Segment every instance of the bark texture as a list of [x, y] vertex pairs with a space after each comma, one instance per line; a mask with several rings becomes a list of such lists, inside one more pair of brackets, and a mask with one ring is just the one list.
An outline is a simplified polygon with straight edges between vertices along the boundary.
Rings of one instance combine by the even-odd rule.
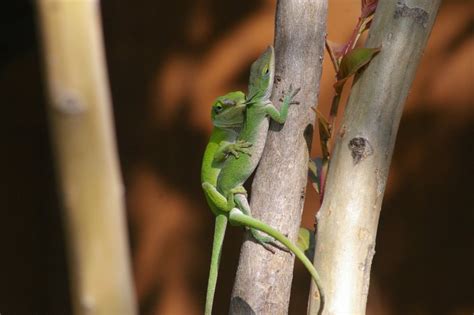
[[[251, 196], [251, 207], [253, 215], [288, 235], [291, 240], [295, 242], [301, 219], [301, 214], [304, 202], [307, 179], [307, 168], [315, 115], [311, 107], [317, 105], [326, 31], [327, 0], [277, 1], [275, 42], [276, 62], [276, 76], [272, 100], [277, 107], [283, 91], [288, 91], [290, 87], [296, 88], [301, 87], [301, 91], [297, 94], [296, 99], [300, 104], [290, 106], [288, 118], [284, 126], [272, 123], [263, 154], [252, 185]], [[294, 256], [286, 252], [277, 250], [276, 254], [271, 253], [247, 237], [242, 247], [236, 279], [233, 290], [230, 309], [230, 314], [287, 314], [290, 296]]]
[[[324, 201], [318, 216], [317, 241], [315, 265], [321, 276], [327, 298], [325, 307], [322, 314], [365, 314], [369, 285], [371, 265], [375, 250], [376, 231], [393, 150], [403, 107], [417, 67], [431, 30], [441, 0], [380, 0], [366, 44], [367, 47], [382, 47], [381, 51], [372, 61], [364, 72], [355, 80], [340, 129], [336, 135], [336, 143], [330, 166]], [[314, 298], [315, 288], [313, 285], [310, 296], [310, 314], [318, 314], [319, 301]]]
[[43, 45], [43, 54], [48, 85], [49, 99], [48, 111], [64, 211], [68, 245], [74, 315], [108, 315], [112, 314], [131, 315], [136, 314], [136, 308], [129, 256], [122, 187], [115, 142], [109, 90], [105, 64], [98, 1], [37, 0]]

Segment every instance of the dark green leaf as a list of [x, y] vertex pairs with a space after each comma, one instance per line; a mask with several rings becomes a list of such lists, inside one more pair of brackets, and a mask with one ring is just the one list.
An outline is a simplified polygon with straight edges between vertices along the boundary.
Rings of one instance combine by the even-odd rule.
[[297, 244], [297, 245], [305, 254], [308, 258], [308, 259], [313, 260], [315, 249], [315, 237], [314, 232], [308, 229], [301, 227], [300, 227], [298, 235]]
[[308, 175], [313, 187], [319, 195], [320, 191], [321, 177], [322, 163], [322, 159], [319, 157], [312, 159], [309, 160], [308, 169]]
[[340, 93], [345, 82], [349, 77], [353, 75], [357, 72], [363, 67], [367, 65], [380, 50], [380, 48], [356, 48], [343, 57], [341, 61], [339, 71], [337, 75], [337, 81], [334, 86], [337, 93]]

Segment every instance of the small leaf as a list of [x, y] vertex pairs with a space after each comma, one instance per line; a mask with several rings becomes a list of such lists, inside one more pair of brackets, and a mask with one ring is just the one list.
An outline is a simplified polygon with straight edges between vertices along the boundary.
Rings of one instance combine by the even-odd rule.
[[318, 111], [316, 112], [317, 114], [318, 126], [320, 131], [320, 135], [321, 141], [327, 141], [331, 136], [330, 126], [328, 121], [325, 116]]
[[329, 163], [329, 159], [324, 159], [323, 161], [322, 159], [322, 164], [320, 170], [320, 177], [319, 175], [320, 181], [320, 194], [319, 192], [320, 198], [320, 202], [322, 205], [324, 198], [325, 190], [326, 178], [328, 171]]
[[303, 251], [305, 251], [309, 249], [310, 243], [310, 232], [308, 229], [301, 227], [300, 226], [299, 230], [297, 242], [298, 247]]
[[337, 93], [340, 93], [345, 82], [349, 77], [353, 75], [370, 62], [373, 58], [380, 50], [380, 48], [358, 48], [351, 51], [341, 59], [340, 68], [337, 77], [338, 81], [333, 85]]
[[322, 159], [319, 157], [315, 157], [317, 158], [311, 159], [309, 160], [308, 167], [308, 175], [313, 187], [319, 195], [320, 191], [321, 180], [321, 176], [322, 164], [323, 166]]
[[329, 152], [328, 143], [331, 137], [331, 126], [327, 119], [318, 111], [316, 111], [317, 115], [318, 126], [320, 139], [320, 143], [323, 156], [323, 159], [328, 159], [329, 155]]
[[308, 259], [313, 260], [315, 249], [315, 237], [314, 232], [308, 229], [301, 227], [300, 226], [299, 230], [297, 242], [297, 246], [303, 251], [308, 258]]
[[338, 79], [340, 80], [348, 77], [354, 74], [364, 66], [368, 64], [372, 59], [380, 50], [380, 48], [358, 48], [351, 51], [346, 55], [342, 58], [340, 70], [338, 74]]

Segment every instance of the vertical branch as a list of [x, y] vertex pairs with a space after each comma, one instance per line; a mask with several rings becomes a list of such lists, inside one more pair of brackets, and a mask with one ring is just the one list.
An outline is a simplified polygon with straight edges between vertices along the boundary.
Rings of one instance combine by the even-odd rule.
[[[290, 107], [288, 119], [283, 127], [272, 123], [263, 154], [253, 182], [251, 196], [251, 207], [253, 215], [287, 235], [292, 241], [296, 241], [298, 228], [300, 224], [307, 178], [308, 161], [315, 116], [311, 107], [317, 103], [326, 31], [327, 0], [294, 0], [292, 1], [277, 1], [275, 50], [276, 56], [276, 80], [271, 101], [278, 107], [283, 91], [288, 91], [291, 85], [295, 88], [302, 87], [295, 99], [301, 103]], [[247, 238], [242, 247], [238, 269], [233, 291], [230, 310], [231, 314], [253, 313], [260, 314], [284, 314], [288, 312], [294, 257], [283, 250], [273, 254]]]
[[[422, 0], [380, 0], [378, 6], [366, 45], [368, 47], [382, 47], [381, 51], [355, 81], [346, 109], [341, 128], [337, 136], [335, 150], [330, 164], [324, 201], [318, 216], [317, 243], [316, 248], [315, 263], [324, 284], [327, 300], [323, 314], [365, 314], [372, 260], [374, 253], [376, 233], [381, 206], [393, 149], [404, 104], [418, 64], [432, 27], [441, 0], [426, 1]], [[313, 285], [310, 297], [310, 314], [317, 314], [319, 306], [317, 300], [312, 298], [315, 289]]]
[[49, 95], [49, 105], [48, 112], [64, 209], [72, 284], [74, 314], [81, 315], [135, 314], [136, 310], [129, 258], [122, 188], [115, 143], [108, 82], [105, 66], [98, 2], [93, 0], [76, 1], [64, 0], [37, 0], [43, 45], [43, 52]]

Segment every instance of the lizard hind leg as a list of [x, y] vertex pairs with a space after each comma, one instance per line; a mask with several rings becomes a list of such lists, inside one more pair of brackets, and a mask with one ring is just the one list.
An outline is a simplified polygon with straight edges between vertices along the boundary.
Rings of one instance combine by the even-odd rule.
[[[254, 228], [245, 227], [250, 233], [255, 240], [267, 250], [271, 252], [271, 253], [275, 253], [275, 250], [269, 245], [276, 245], [275, 240], [273, 237], [267, 235], [263, 235], [260, 231]], [[251, 216], [251, 212], [246, 195], [238, 193], [233, 197], [238, 208], [246, 215]]]
[[202, 187], [206, 196], [211, 203], [217, 208], [221, 211], [227, 212], [231, 210], [233, 208], [229, 208], [228, 203], [228, 199], [221, 194], [216, 188], [215, 186], [207, 182], [203, 182], [205, 183], [202, 183]]
[[[243, 205], [239, 204], [239, 198], [236, 198], [236, 195], [241, 195], [246, 201], [248, 195], [246, 189], [241, 185], [240, 185], [229, 190], [229, 191], [226, 197], [227, 199], [227, 207], [228, 211], [236, 207], [236, 205], [240, 208], [244, 207], [245, 209], [241, 210], [247, 214], [250, 210], [248, 204], [248, 202], [244, 203], [247, 205]], [[245, 211], [247, 210], [248, 212]]]

